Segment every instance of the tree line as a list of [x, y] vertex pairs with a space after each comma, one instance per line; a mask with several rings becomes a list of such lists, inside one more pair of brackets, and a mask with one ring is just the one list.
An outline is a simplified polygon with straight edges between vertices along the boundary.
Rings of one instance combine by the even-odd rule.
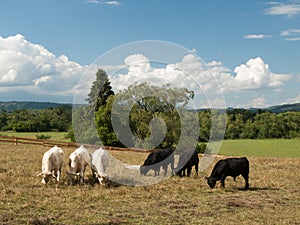
[[284, 138], [288, 139], [295, 138], [300, 138], [300, 112], [290, 111], [278, 114], [266, 111], [251, 112], [251, 111], [243, 109], [237, 109], [227, 112], [227, 124], [225, 136], [226, 139], [254, 139], [277, 138]]
[[72, 115], [72, 106], [61, 106], [56, 108], [42, 109], [20, 109], [13, 111], [9, 112], [3, 109], [0, 112], [0, 131], [4, 131], [11, 130], [18, 132], [33, 132], [56, 131], [68, 131], [70, 127], [71, 123]]

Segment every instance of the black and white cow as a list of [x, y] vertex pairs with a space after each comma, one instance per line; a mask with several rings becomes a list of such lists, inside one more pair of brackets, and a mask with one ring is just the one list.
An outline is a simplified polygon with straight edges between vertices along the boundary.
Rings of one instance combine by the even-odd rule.
[[170, 147], [171, 148], [161, 149], [156, 149], [151, 152], [148, 156], [144, 162], [144, 163], [140, 168], [140, 172], [142, 175], [146, 175], [149, 171], [150, 169], [154, 170], [155, 174], [155, 176], [159, 176], [160, 168], [161, 167], [163, 167], [164, 171], [164, 176], [166, 176], [167, 172], [168, 166], [170, 163], [172, 175], [174, 171], [174, 149]]
[[181, 177], [186, 175], [185, 171], [186, 173], [187, 171], [187, 176], [190, 176], [192, 169], [193, 165], [195, 167], [195, 171], [198, 176], [198, 169], [199, 159], [197, 151], [193, 151], [192, 155], [191, 156], [191, 151], [184, 151], [179, 154], [179, 159], [178, 164], [176, 170], [176, 175], [180, 176]]
[[249, 175], [249, 163], [248, 158], [244, 157], [242, 158], [229, 158], [221, 160], [218, 161], [214, 167], [211, 174], [207, 179], [208, 185], [212, 188], [216, 187], [215, 186], [217, 181], [221, 181], [221, 185], [224, 189], [225, 185], [225, 180], [227, 176], [230, 176], [234, 178], [234, 180], [235, 180], [237, 176], [242, 175], [245, 180], [245, 189], [247, 190], [249, 187], [249, 181], [248, 183]]

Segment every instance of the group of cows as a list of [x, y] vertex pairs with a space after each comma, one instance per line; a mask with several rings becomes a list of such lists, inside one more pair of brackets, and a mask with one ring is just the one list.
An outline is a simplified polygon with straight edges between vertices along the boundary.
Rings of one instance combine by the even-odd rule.
[[[86, 148], [82, 145], [70, 154], [68, 163], [69, 171], [67, 171], [68, 177], [68, 182], [74, 182], [78, 181], [82, 184], [84, 181], [84, 174], [87, 166], [89, 166], [92, 170], [93, 177], [101, 184], [106, 182], [108, 178], [106, 171], [109, 161], [109, 156], [106, 150], [102, 148], [95, 150], [93, 154], [90, 154]], [[62, 149], [56, 146], [44, 153], [42, 160], [42, 172], [37, 175], [42, 177], [42, 183], [46, 185], [51, 178], [55, 178], [58, 183], [60, 179], [62, 166], [64, 161], [64, 153]]]
[[[154, 175], [159, 176], [161, 166], [164, 171], [164, 176], [166, 176], [169, 164], [170, 166], [172, 175], [175, 174], [181, 177], [184, 176], [190, 176], [193, 166], [197, 175], [198, 175], [198, 169], [199, 159], [197, 151], [184, 151], [175, 153], [173, 148], [167, 148], [165, 149], [156, 149], [151, 152], [139, 169], [141, 175], [146, 175], [150, 170], [154, 170]], [[70, 154], [68, 163], [69, 169], [67, 172], [68, 176], [68, 182], [80, 181], [81, 185], [84, 181], [84, 175], [87, 165], [91, 168], [94, 179], [101, 184], [106, 183], [109, 179], [106, 172], [109, 162], [109, 154], [105, 149], [101, 148], [94, 151], [91, 155], [83, 145]], [[216, 163], [211, 173], [210, 177], [206, 177], [208, 185], [212, 188], [214, 188], [217, 181], [221, 181], [221, 187], [225, 188], [225, 181], [226, 177], [231, 176], [235, 180], [237, 176], [242, 175], [245, 181], [245, 189], [249, 189], [249, 160], [245, 157], [240, 158], [228, 158], [220, 160]], [[43, 154], [42, 163], [42, 172], [37, 176], [42, 176], [42, 183], [47, 184], [51, 177], [56, 179], [59, 183], [64, 157], [63, 149], [55, 146]], [[175, 154], [179, 155], [178, 163], [176, 169], [174, 166], [174, 156]]]

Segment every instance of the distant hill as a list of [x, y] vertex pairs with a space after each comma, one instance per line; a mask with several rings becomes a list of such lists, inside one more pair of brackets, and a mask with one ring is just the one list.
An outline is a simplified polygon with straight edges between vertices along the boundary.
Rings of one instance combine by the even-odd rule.
[[0, 110], [4, 110], [9, 112], [17, 110], [30, 109], [42, 109], [55, 108], [67, 106], [71, 106], [73, 104], [65, 104], [49, 102], [43, 102], [25, 101], [20, 101], [2, 102], [0, 100]]
[[283, 113], [289, 111], [295, 111], [299, 112], [300, 110], [300, 103], [296, 103], [292, 104], [287, 104], [271, 106], [266, 108], [251, 108], [247, 109], [253, 112], [256, 112], [260, 110], [267, 111], [274, 113]]
[[290, 111], [300, 111], [300, 103], [297, 103], [293, 104], [286, 104], [282, 105], [272, 106], [266, 109], [266, 110], [270, 111], [274, 113], [280, 113]]
[[[12, 111], [26, 109], [44, 109], [61, 107], [65, 107], [66, 106], [71, 108], [72, 104], [66, 104], [50, 102], [43, 102], [25, 101], [21, 101], [1, 102], [0, 100], [0, 110], [5, 110], [9, 112]], [[268, 111], [275, 113], [281, 113], [289, 111], [300, 111], [300, 103], [296, 103], [294, 104], [286, 104], [273, 106], [266, 108], [252, 108], [246, 109], [254, 112], [258, 112], [259, 110]], [[227, 111], [233, 110], [235, 108], [230, 107], [226, 109], [228, 110]], [[200, 109], [196, 111], [201, 111], [206, 109]]]

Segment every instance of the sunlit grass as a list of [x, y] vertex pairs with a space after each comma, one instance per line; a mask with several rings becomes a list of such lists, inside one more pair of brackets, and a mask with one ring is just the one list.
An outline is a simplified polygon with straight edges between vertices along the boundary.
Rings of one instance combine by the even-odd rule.
[[269, 139], [255, 140], [251, 140], [245, 139], [247, 140], [224, 140], [220, 149], [219, 154], [227, 155], [240, 156], [247, 156], [268, 157], [300, 157], [300, 139]]
[[71, 141], [70, 140], [65, 138], [67, 132], [18, 132], [10, 131], [2, 132], [0, 130], [0, 136], [11, 136], [23, 138], [31, 138], [36, 139], [37, 137], [37, 135], [41, 135], [42, 134], [46, 136], [50, 136], [51, 137], [49, 140], [65, 142]]

